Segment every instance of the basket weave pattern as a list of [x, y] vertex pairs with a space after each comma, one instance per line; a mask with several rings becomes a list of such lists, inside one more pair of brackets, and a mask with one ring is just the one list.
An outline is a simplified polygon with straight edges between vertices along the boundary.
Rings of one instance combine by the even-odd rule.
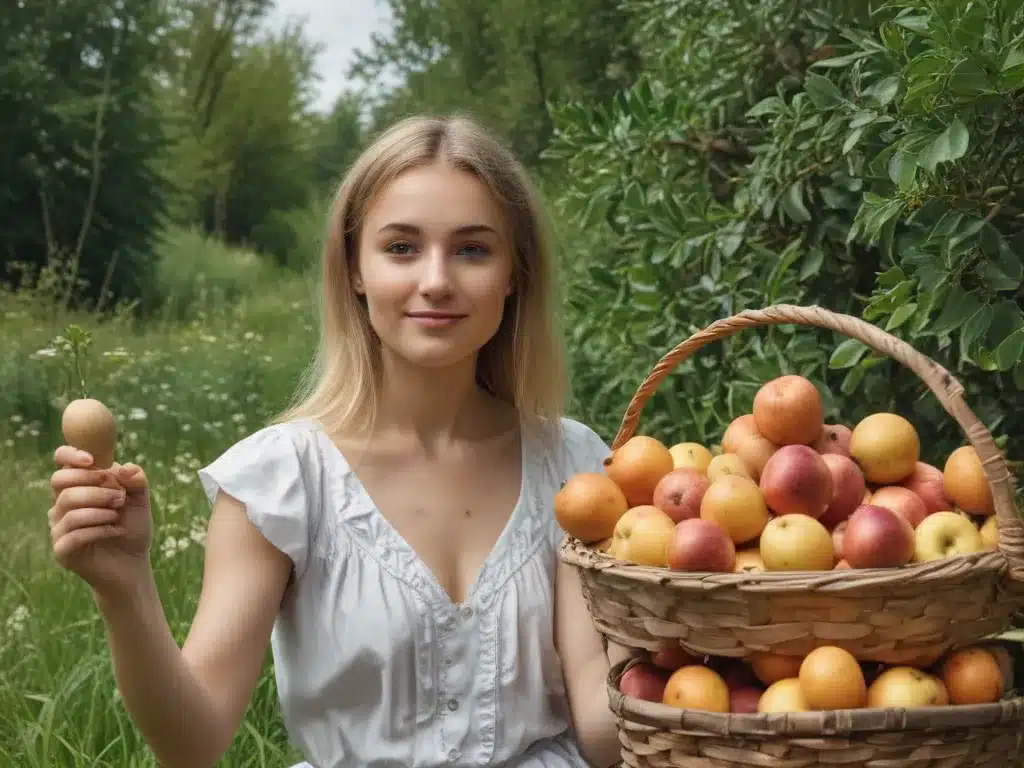
[[1024, 765], [1024, 698], [1017, 697], [991, 704], [953, 707], [931, 707], [915, 709], [875, 709], [779, 714], [728, 715], [690, 710], [679, 710], [623, 696], [617, 689], [618, 678], [635, 660], [617, 665], [609, 675], [608, 695], [619, 726], [623, 765], [639, 768], [820, 768], [840, 766], [868, 768], [1016, 768]]
[[757, 650], [802, 656], [822, 644], [844, 646], [860, 659], [902, 664], [998, 633], [1009, 625], [1012, 615], [1024, 605], [1024, 525], [1016, 512], [1012, 476], [989, 431], [964, 402], [962, 386], [947, 370], [903, 341], [862, 320], [816, 307], [777, 305], [761, 310], [748, 310], [717, 322], [678, 345], [661, 359], [635, 393], [611, 448], [616, 449], [635, 434], [641, 411], [662, 380], [678, 365], [704, 346], [748, 328], [789, 323], [830, 329], [860, 341], [912, 370], [954, 418], [981, 459], [992, 493], [999, 531], [999, 550], [896, 568], [806, 572], [694, 574], [625, 563], [567, 536], [559, 556], [578, 568], [594, 619], [602, 634], [624, 646], [654, 650], [677, 644], [697, 654], [744, 657]]

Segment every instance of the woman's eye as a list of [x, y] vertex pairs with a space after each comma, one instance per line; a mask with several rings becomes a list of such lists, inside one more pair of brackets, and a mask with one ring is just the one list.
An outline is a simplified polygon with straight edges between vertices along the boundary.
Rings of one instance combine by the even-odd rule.
[[407, 255], [412, 253], [413, 247], [412, 245], [406, 242], [395, 242], [385, 246], [385, 251], [397, 255]]
[[468, 244], [460, 247], [459, 252], [462, 255], [466, 255], [474, 257], [486, 256], [489, 252], [488, 248], [484, 245], [478, 244]]

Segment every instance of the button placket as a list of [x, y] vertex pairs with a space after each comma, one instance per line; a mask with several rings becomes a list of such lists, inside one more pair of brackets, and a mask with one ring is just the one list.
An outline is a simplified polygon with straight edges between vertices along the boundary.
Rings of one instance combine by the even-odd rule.
[[462, 750], [456, 745], [460, 743], [464, 735], [460, 719], [454, 719], [464, 706], [463, 689], [468, 681], [462, 679], [464, 670], [455, 669], [455, 658], [463, 658], [466, 652], [466, 633], [470, 629], [464, 625], [464, 620], [472, 618], [474, 612], [470, 606], [464, 605], [460, 607], [448, 606], [444, 616], [439, 623], [441, 629], [439, 649], [443, 660], [440, 669], [441, 686], [438, 692], [437, 705], [440, 718], [442, 755], [450, 762], [454, 762], [462, 757]]

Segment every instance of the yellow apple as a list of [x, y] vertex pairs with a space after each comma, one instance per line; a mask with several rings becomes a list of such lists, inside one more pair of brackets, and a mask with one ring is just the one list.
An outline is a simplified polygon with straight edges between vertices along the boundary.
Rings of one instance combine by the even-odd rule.
[[771, 684], [760, 697], [758, 704], [758, 713], [767, 713], [808, 712], [810, 708], [804, 695], [798, 677], [792, 677], [779, 680]]
[[968, 516], [950, 511], [939, 511], [929, 515], [922, 520], [915, 530], [915, 553], [914, 560], [918, 562], [927, 562], [948, 557], [970, 554], [982, 551], [984, 546], [980, 532]]
[[762, 531], [759, 542], [759, 550], [767, 571], [819, 571], [832, 570], [835, 564], [833, 536], [817, 519], [804, 514], [788, 514], [772, 518]]
[[629, 509], [619, 520], [614, 529], [611, 551], [616, 558], [642, 565], [668, 567], [668, 550], [675, 528], [675, 523], [665, 512], [651, 505], [640, 505]]
[[948, 691], [942, 680], [936, 676], [910, 666], [897, 666], [886, 669], [868, 686], [867, 708], [908, 708], [949, 705]]
[[713, 458], [711, 452], [703, 445], [693, 442], [683, 442], [674, 445], [669, 449], [675, 468], [690, 468], [705, 473]]
[[993, 515], [986, 518], [984, 523], [980, 528], [980, 533], [984, 549], [994, 550], [998, 549], [999, 535], [997, 524], [997, 517]]
[[743, 461], [738, 454], [730, 453], [723, 453], [713, 457], [707, 468], [706, 473], [709, 480], [714, 481], [725, 475], [738, 475], [752, 480], [752, 478]]

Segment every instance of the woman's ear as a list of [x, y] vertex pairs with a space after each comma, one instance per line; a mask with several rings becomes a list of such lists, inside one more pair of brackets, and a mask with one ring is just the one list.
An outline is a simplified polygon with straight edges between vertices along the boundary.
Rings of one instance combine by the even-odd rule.
[[351, 282], [353, 289], [358, 295], [362, 295], [365, 291], [362, 279], [358, 272], [354, 272], [352, 277]]

